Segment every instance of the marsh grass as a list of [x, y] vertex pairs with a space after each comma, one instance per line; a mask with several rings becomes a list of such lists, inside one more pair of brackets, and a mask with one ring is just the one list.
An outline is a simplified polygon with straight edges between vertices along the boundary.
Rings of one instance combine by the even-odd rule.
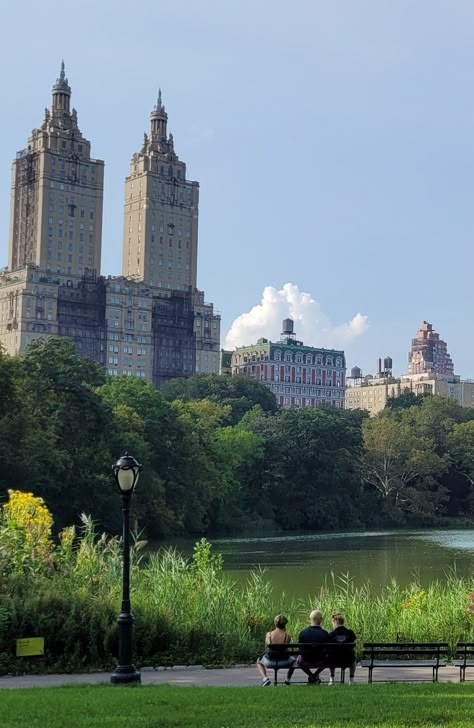
[[[288, 615], [290, 632], [295, 640], [300, 629], [307, 624], [309, 611], [317, 606], [323, 610], [328, 627], [331, 610], [338, 609], [345, 615], [347, 624], [355, 630], [360, 648], [364, 641], [448, 641], [452, 649], [459, 640], [474, 640], [474, 579], [464, 579], [451, 570], [444, 581], [436, 581], [423, 589], [415, 578], [409, 586], [402, 588], [394, 581], [382, 588], [376, 588], [369, 582], [358, 586], [349, 574], [329, 575], [324, 584], [306, 599], [296, 600], [283, 595], [276, 596], [264, 570], [253, 571], [244, 586], [224, 574], [222, 557], [214, 553], [206, 540], [197, 542], [192, 559], [186, 558], [174, 549], [162, 549], [144, 559], [144, 543], [137, 539], [132, 551], [132, 601], [135, 618], [135, 655], [139, 665], [200, 664], [212, 665], [253, 662], [262, 650], [265, 632], [270, 629], [276, 612]], [[24, 579], [12, 574], [0, 583], [0, 672], [25, 672], [72, 671], [112, 667], [116, 650], [116, 618], [120, 607], [121, 557], [119, 540], [95, 535], [93, 523], [84, 517], [82, 538], [67, 537], [58, 555], [56, 571], [46, 577], [42, 572]], [[42, 658], [15, 658], [15, 639], [30, 636], [45, 637], [46, 653]]]

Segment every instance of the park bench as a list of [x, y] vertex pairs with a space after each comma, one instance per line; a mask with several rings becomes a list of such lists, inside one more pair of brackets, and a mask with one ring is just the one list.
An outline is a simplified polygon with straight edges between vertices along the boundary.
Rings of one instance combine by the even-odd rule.
[[[345, 683], [345, 670], [348, 669], [347, 662], [347, 651], [351, 648], [355, 649], [355, 644], [349, 643], [345, 644], [341, 643], [289, 643], [285, 645], [271, 645], [272, 660], [274, 660], [274, 666], [266, 669], [274, 671], [274, 685], [278, 685], [278, 674], [279, 670], [285, 670], [285, 676], [288, 669], [287, 662], [288, 655], [296, 658], [299, 654], [303, 653], [307, 655], [309, 651], [313, 650], [315, 654], [314, 662], [318, 664], [322, 662], [327, 665], [325, 669], [329, 669], [329, 664], [337, 669], [340, 669], [340, 679], [341, 683]], [[293, 666], [295, 670], [301, 669], [299, 665], [295, 662]], [[281, 652], [281, 663], [278, 657], [278, 652]], [[310, 667], [312, 671], [317, 668]]]
[[419, 668], [424, 667], [432, 669], [432, 682], [438, 682], [438, 669], [447, 665], [448, 643], [434, 642], [416, 642], [378, 643], [372, 642], [364, 644], [364, 654], [361, 665], [368, 668], [368, 682], [373, 683], [373, 671], [377, 668], [389, 669], [404, 668]]
[[460, 668], [460, 682], [464, 682], [466, 678], [466, 669], [470, 667], [474, 667], [474, 642], [459, 642], [456, 648], [455, 659], [453, 664]]

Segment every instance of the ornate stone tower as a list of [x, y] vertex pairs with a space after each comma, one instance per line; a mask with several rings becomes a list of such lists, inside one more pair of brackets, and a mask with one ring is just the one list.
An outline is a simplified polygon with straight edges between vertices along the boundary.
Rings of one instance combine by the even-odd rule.
[[448, 352], [446, 342], [440, 339], [439, 335], [433, 328], [432, 324], [424, 321], [422, 325], [416, 334], [416, 338], [412, 339], [411, 349], [409, 356], [408, 376], [428, 375], [438, 377], [454, 377], [454, 371], [453, 362]]
[[68, 83], [63, 61], [59, 77], [53, 87], [51, 109], [46, 109], [43, 124], [32, 131], [27, 148], [17, 153], [13, 163], [9, 247], [9, 269], [14, 271], [33, 263], [43, 270], [68, 275], [81, 275], [88, 269], [100, 273], [104, 161], [92, 159], [90, 142], [84, 138], [78, 127], [76, 109], [70, 110], [71, 89]]
[[167, 132], [168, 117], [163, 104], [160, 89], [156, 106], [152, 109], [150, 135], [145, 134], [142, 149], [133, 155], [130, 166], [130, 173], [125, 182], [123, 255], [122, 274], [143, 281], [150, 286], [173, 290], [192, 290], [196, 289], [197, 269], [198, 220], [199, 186], [197, 182], [186, 180], [186, 164], [180, 161], [174, 150], [173, 136]]

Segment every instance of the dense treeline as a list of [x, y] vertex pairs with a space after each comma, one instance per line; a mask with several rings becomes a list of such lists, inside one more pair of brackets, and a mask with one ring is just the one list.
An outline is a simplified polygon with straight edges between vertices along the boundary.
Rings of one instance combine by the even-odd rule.
[[324, 408], [280, 411], [270, 390], [250, 379], [202, 375], [170, 382], [160, 391], [134, 377], [107, 377], [97, 365], [75, 356], [72, 344], [66, 338], [35, 341], [21, 357], [0, 356], [0, 433], [2, 448], [0, 500], [5, 500], [8, 488], [31, 491], [42, 497], [53, 514], [56, 528], [75, 522], [81, 512], [90, 513], [99, 526], [112, 533], [120, 530], [120, 509], [109, 466], [126, 449], [142, 462], [144, 467], [134, 505], [136, 522], [150, 537], [270, 529], [338, 529], [390, 524], [433, 525], [448, 517], [471, 518], [474, 512], [474, 409], [463, 409], [451, 400], [438, 397], [407, 397], [395, 400], [374, 419], [359, 411], [338, 411]]

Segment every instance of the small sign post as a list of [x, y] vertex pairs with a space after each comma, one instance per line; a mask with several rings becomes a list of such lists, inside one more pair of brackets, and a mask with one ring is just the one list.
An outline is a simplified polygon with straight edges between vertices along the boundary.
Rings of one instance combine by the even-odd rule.
[[22, 638], [16, 640], [16, 656], [21, 657], [43, 655], [44, 653], [44, 637], [35, 637], [33, 638]]

